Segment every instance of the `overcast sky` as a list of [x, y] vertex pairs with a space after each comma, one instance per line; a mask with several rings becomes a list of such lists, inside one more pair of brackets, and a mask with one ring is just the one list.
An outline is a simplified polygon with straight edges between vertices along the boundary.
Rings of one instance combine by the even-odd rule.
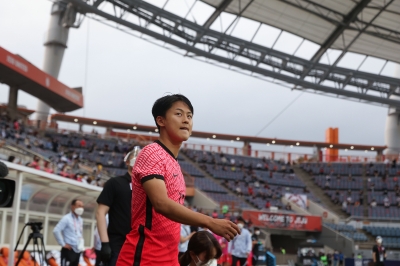
[[[84, 86], [85, 108], [71, 113], [76, 115], [116, 121], [153, 125], [154, 121], [151, 115], [151, 108], [154, 101], [167, 93], [182, 93], [190, 99], [194, 107], [194, 130], [230, 134], [255, 135], [275, 116], [300, 93], [277, 85], [175, 54], [163, 48], [104, 25], [94, 20], [85, 20], [80, 29], [70, 29], [68, 45], [60, 73], [59, 80], [70, 87]], [[328, 127], [339, 127], [339, 142], [346, 143], [384, 145], [384, 131], [387, 109], [380, 107], [305, 93], [259, 136], [314, 141], [324, 141], [325, 131]], [[20, 55], [41, 69], [44, 53], [44, 37], [47, 30], [50, 14], [51, 2], [46, 0], [2, 0], [0, 4], [0, 46], [11, 52]], [[18, 103], [32, 109], [36, 108], [37, 100], [24, 92], [20, 92]], [[1, 83], [0, 88], [0, 103], [8, 102], [8, 87]], [[312, 55], [316, 47], [311, 45], [302, 47], [301, 52], [305, 55]], [[203, 9], [206, 18], [211, 10], [203, 6], [197, 12], [200, 20]], [[385, 69], [385, 74], [394, 75], [395, 67], [391, 65]], [[374, 64], [370, 63], [365, 69], [375, 72]], [[87, 77], [85, 85], [85, 73], [86, 55], [88, 59]], [[182, 9], [187, 9], [187, 0], [181, 3]], [[291, 42], [288, 35], [289, 41], [281, 42], [281, 46]], [[349, 66], [355, 60], [348, 60]], [[234, 34], [240, 35], [240, 30]]]

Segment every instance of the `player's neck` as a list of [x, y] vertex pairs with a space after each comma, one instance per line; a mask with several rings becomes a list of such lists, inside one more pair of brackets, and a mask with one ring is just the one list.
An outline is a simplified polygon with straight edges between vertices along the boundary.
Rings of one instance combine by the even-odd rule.
[[178, 142], [176, 143], [170, 140], [169, 138], [162, 135], [160, 135], [159, 140], [162, 143], [171, 151], [175, 158], [177, 157], [181, 146], [182, 142]]

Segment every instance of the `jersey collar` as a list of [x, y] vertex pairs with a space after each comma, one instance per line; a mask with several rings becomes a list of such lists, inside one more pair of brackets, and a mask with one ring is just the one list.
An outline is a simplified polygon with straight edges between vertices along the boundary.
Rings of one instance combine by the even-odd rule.
[[158, 144], [168, 153], [176, 160], [178, 159], [176, 158], [175, 158], [174, 154], [161, 142], [158, 140], [157, 140], [154, 142]]

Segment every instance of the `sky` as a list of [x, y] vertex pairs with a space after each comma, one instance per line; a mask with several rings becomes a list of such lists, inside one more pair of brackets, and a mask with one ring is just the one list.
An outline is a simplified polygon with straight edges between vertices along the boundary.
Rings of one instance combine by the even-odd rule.
[[[85, 19], [80, 29], [71, 29], [67, 48], [58, 79], [69, 87], [83, 87], [86, 108], [69, 113], [74, 115], [115, 121], [153, 125], [154, 121], [151, 115], [151, 107], [156, 99], [170, 93], [182, 93], [190, 99], [194, 107], [194, 130], [228, 134], [234, 134], [255, 136], [259, 131], [301, 93], [284, 87], [176, 54], [166, 49], [102, 24], [94, 20]], [[375, 145], [384, 145], [384, 132], [387, 108], [370, 105], [307, 93], [303, 93], [282, 115], [261, 132], [258, 136], [276, 138], [315, 141], [324, 141], [326, 128], [339, 127], [339, 142], [344, 143]], [[18, 54], [40, 68], [43, 62], [44, 50], [44, 42], [50, 16], [51, 2], [47, 0], [2, 0], [0, 4], [0, 46], [13, 53]], [[291, 50], [294, 43], [298, 42], [298, 37], [285, 33], [277, 45], [280, 50]], [[37, 99], [20, 90], [18, 104], [36, 110]], [[200, 21], [208, 16], [212, 9], [204, 4], [199, 4], [195, 12], [188, 16], [193, 20]], [[243, 20], [234, 31], [233, 35], [245, 38], [249, 28], [254, 26], [254, 22]], [[166, 8], [184, 12], [192, 0], [173, 0]], [[299, 51], [298, 56], [309, 57], [319, 47], [307, 42]], [[8, 87], [0, 83], [0, 103], [6, 103], [8, 99]], [[340, 66], [351, 66], [357, 60], [362, 60], [362, 56], [350, 55]], [[364, 71], [377, 72], [373, 59], [363, 66]], [[395, 71], [395, 65], [391, 65], [382, 73], [393, 76]], [[232, 19], [229, 15], [225, 15], [226, 21], [219, 21], [226, 26]], [[303, 152], [305, 148], [294, 148], [293, 151]], [[62, 125], [67, 128], [74, 129], [72, 125]], [[266, 150], [275, 148], [256, 146]]]

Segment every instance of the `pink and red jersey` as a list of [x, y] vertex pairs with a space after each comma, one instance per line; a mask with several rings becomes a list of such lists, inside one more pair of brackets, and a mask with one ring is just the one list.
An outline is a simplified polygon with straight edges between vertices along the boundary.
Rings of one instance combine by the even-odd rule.
[[131, 224], [132, 228], [131, 232], [127, 235], [126, 240], [120, 252], [117, 264], [119, 266], [140, 266], [159, 265], [178, 266], [178, 246], [180, 238], [180, 224], [175, 222], [156, 212], [153, 207], [142, 186], [147, 181], [156, 178], [164, 181], [166, 186], [168, 197], [176, 202], [183, 204], [185, 197], [186, 189], [183, 175], [180, 167], [176, 159], [168, 148], [157, 140], [156, 142], [146, 146], [139, 154], [132, 171], [132, 220]]

